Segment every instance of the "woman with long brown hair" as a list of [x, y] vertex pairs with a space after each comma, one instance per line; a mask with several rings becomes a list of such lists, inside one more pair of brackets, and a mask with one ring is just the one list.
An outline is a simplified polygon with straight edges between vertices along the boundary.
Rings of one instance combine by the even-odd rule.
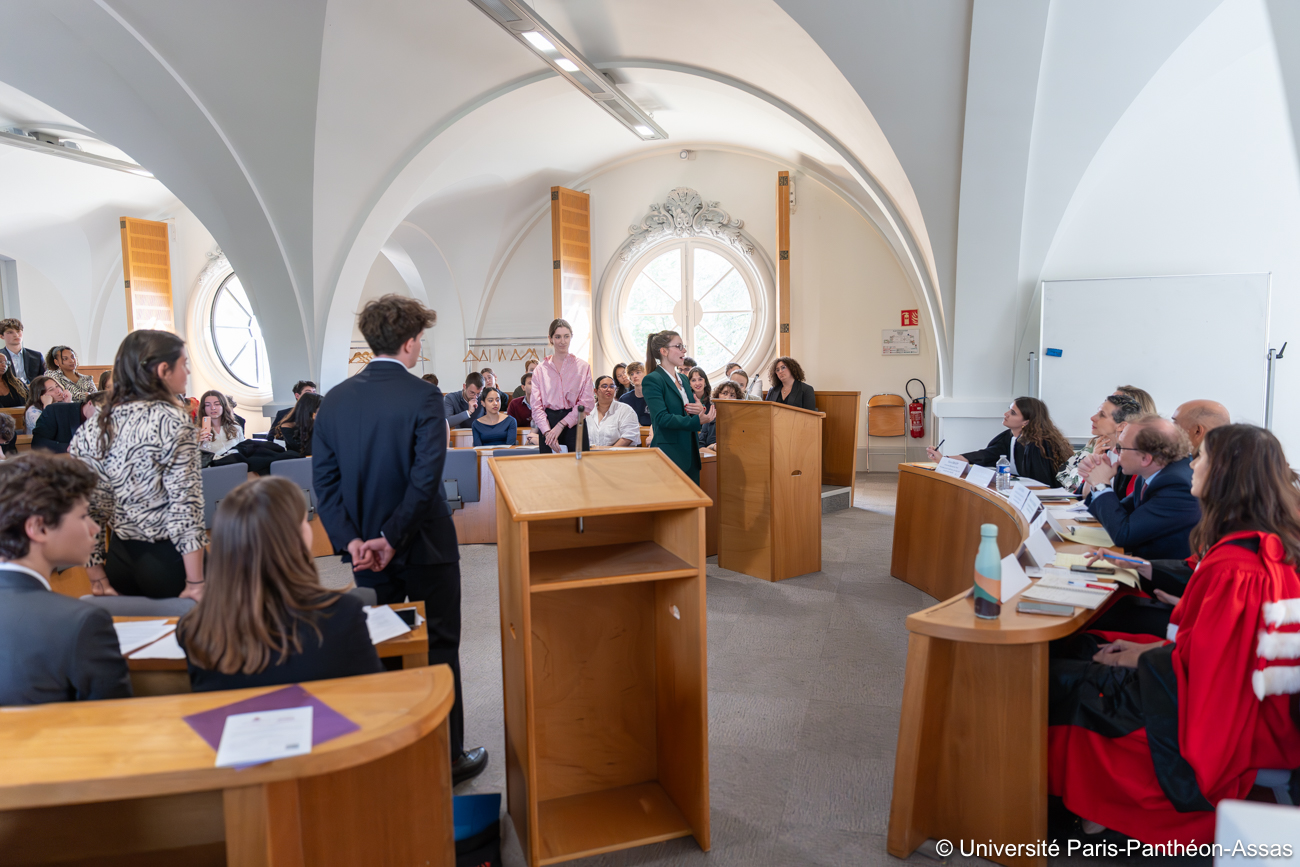
[[686, 348], [680, 335], [673, 330], [648, 334], [647, 343], [646, 374], [640, 383], [652, 424], [652, 446], [661, 450], [698, 485], [700, 481], [701, 462], [697, 436], [703, 424], [713, 422], [716, 417], [716, 407], [705, 408], [692, 392], [689, 380], [676, 372], [685, 360]]
[[[1006, 457], [1010, 461], [1012, 473], [1052, 488], [1056, 486], [1056, 475], [1073, 454], [1073, 449], [1051, 420], [1046, 404], [1035, 398], [1024, 396], [1015, 399], [1004, 414], [1003, 423], [1006, 430], [992, 439], [984, 449], [953, 456], [958, 460], [985, 467], [995, 467], [999, 458]], [[943, 456], [935, 447], [928, 447], [927, 452], [934, 461], [941, 460]]]
[[585, 424], [578, 426], [579, 406], [589, 414], [595, 406], [595, 396], [590, 366], [584, 361], [569, 352], [573, 334], [571, 325], [565, 319], [554, 319], [548, 329], [548, 339], [554, 352], [541, 362], [533, 372], [532, 410], [533, 424], [539, 439], [539, 451], [543, 454], [554, 452], [561, 444], [569, 451], [577, 450], [577, 436], [582, 436], [582, 450], [591, 448]]
[[15, 408], [24, 406], [28, 398], [28, 389], [17, 376], [8, 362], [7, 356], [0, 351], [0, 407], [9, 408]]
[[312, 453], [312, 439], [316, 415], [322, 403], [322, 397], [317, 393], [309, 392], [303, 394], [278, 427], [279, 438], [284, 440], [286, 449], [293, 451], [304, 457], [309, 457]]
[[199, 446], [205, 456], [204, 460], [209, 463], [232, 452], [239, 443], [245, 441], [243, 429], [235, 419], [233, 411], [226, 396], [219, 391], [209, 390], [200, 397], [200, 408], [201, 418], [198, 437]]
[[244, 483], [221, 500], [214, 522], [208, 565], [208, 587], [201, 602], [180, 620], [176, 637], [186, 652], [193, 691], [205, 691], [285, 684], [379, 672], [383, 670], [369, 636], [364, 608], [357, 598], [322, 588], [311, 552], [311, 534], [305, 497], [296, 484], [285, 478], [269, 476]]
[[81, 374], [77, 372], [78, 361], [76, 353], [71, 347], [60, 345], [51, 348], [45, 358], [46, 373], [56, 380], [64, 390], [68, 392], [73, 400], [82, 401], [97, 390], [93, 377], [87, 374]]
[[1227, 798], [1244, 798], [1250, 791], [1258, 768], [1300, 768], [1300, 732], [1290, 710], [1300, 687], [1300, 646], [1289, 626], [1300, 618], [1300, 487], [1278, 440], [1267, 430], [1248, 425], [1229, 425], [1210, 430], [1193, 465], [1192, 493], [1201, 501], [1202, 519], [1190, 535], [1196, 568], [1172, 613], [1166, 637], [1083, 632], [1052, 651], [1049, 715], [1049, 791], [1083, 820], [1084, 834], [1099, 834], [1108, 827], [1145, 842], [1213, 840], [1216, 803]]
[[[92, 423], [83, 424], [74, 436], [68, 452], [96, 470], [101, 481], [90, 501], [91, 515], [101, 528], [96, 550], [87, 566], [94, 595], [202, 598], [203, 585], [203, 550], [206, 542], [202, 481], [196, 428], [175, 396], [184, 392], [189, 373], [184, 341], [168, 331], [140, 330], [128, 334], [119, 348], [114, 364], [112, 392]], [[105, 547], [106, 531], [112, 531], [112, 544]]]

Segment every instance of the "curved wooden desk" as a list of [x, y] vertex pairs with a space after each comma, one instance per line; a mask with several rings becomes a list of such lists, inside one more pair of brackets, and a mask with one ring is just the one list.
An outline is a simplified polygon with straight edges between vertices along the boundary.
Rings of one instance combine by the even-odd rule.
[[1016, 550], [1029, 532], [1024, 519], [1004, 498], [993, 492], [916, 465], [900, 464], [890, 574], [940, 600], [971, 588], [973, 581], [973, 565], [980, 538], [978, 528], [981, 523], [993, 523], [999, 527], [999, 549], [1003, 557]]
[[[1048, 642], [1075, 633], [1104, 611], [1077, 608], [1070, 618], [1017, 613], [1018, 596], [1003, 605], [1000, 619], [976, 619], [973, 599], [965, 594], [972, 584], [979, 522], [999, 523], [999, 548], [1004, 556], [1015, 551], [1030, 532], [1026, 520], [999, 496], [926, 469], [900, 466], [899, 517], [907, 495], [912, 531], [896, 522], [894, 542], [894, 575], [932, 594], [913, 577], [957, 594], [906, 619], [909, 641], [887, 846], [889, 853], [904, 859], [928, 838], [1029, 844], [1047, 838]], [[1046, 867], [1046, 857], [992, 858], [1012, 867]], [[1086, 552], [1087, 546], [1057, 541], [1053, 546], [1062, 553]], [[904, 564], [923, 562], [926, 568], [897, 569], [902, 549]], [[938, 549], [928, 556], [926, 546]]]
[[303, 684], [306, 690], [361, 726], [360, 730], [317, 746], [312, 753], [240, 770], [214, 767], [215, 751], [181, 719], [185, 716], [269, 692], [270, 688], [0, 709], [0, 864], [65, 863], [85, 864], [290, 865], [454, 865], [447, 716], [454, 699], [452, 675], [446, 665]]

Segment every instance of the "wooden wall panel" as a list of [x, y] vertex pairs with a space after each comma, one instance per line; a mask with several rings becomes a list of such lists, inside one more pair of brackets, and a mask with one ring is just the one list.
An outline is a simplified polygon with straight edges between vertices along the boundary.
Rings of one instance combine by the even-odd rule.
[[121, 217], [120, 222], [124, 282], [126, 291], [127, 323], [128, 330], [149, 329], [175, 331], [171, 279], [168, 231], [168, 223]]
[[822, 429], [822, 485], [849, 486], [851, 506], [856, 473], [857, 441], [861, 393], [857, 391], [815, 391], [817, 409], [826, 414]]
[[778, 315], [778, 356], [790, 356], [790, 261], [790, 179], [788, 171], [780, 171], [777, 176], [776, 199], [776, 219], [778, 259], [776, 273], [776, 295]]
[[593, 343], [590, 235], [590, 198], [588, 194], [557, 186], [551, 188], [554, 311], [556, 318], [564, 318], [574, 327], [574, 337], [569, 352], [591, 364]]

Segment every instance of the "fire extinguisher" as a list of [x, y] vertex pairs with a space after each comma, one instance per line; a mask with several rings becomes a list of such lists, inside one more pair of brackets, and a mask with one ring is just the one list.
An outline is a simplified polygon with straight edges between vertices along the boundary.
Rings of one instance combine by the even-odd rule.
[[[907, 381], [905, 385], [905, 391], [911, 402], [908, 409], [910, 434], [911, 438], [923, 438], [925, 434], [925, 407], [927, 400], [925, 384], [920, 380], [915, 378]], [[911, 382], [918, 382], [922, 388], [922, 395], [918, 397], [911, 396], [910, 387]]]

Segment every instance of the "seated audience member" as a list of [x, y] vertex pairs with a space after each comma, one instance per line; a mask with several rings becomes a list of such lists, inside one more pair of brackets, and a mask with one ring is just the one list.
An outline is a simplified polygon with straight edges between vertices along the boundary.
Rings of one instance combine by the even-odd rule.
[[88, 515], [88, 499], [98, 483], [95, 472], [77, 460], [46, 453], [30, 453], [0, 465], [0, 660], [0, 705], [11, 706], [63, 701], [131, 697], [132, 691], [127, 665], [122, 656], [111, 616], [106, 610], [74, 598], [52, 592], [49, 583], [53, 571], [84, 563], [94, 551], [98, 526]]
[[684, 376], [688, 375], [691, 369], [698, 366], [696, 360], [688, 356], [687, 356], [682, 359], [682, 364], [677, 367], [677, 373], [678, 373]]
[[779, 357], [773, 363], [770, 370], [773, 385], [764, 400], [817, 411], [814, 388], [805, 382], [803, 368], [791, 357]]
[[296, 452], [304, 458], [312, 455], [312, 435], [315, 417], [323, 400], [318, 393], [304, 393], [280, 425], [281, 437], [284, 441], [286, 449]]
[[1188, 435], [1193, 457], [1197, 454], [1206, 434], [1211, 430], [1231, 423], [1229, 412], [1222, 404], [1208, 400], [1193, 400], [1181, 404], [1174, 412], [1171, 420]]
[[479, 396], [484, 387], [484, 379], [480, 373], [471, 371], [467, 376], [461, 390], [444, 395], [445, 413], [447, 421], [451, 428], [467, 429], [472, 427], [472, 421], [483, 414], [483, 408], [479, 400]]
[[435, 386], [439, 385], [438, 377], [434, 374], [430, 373], [422, 376], [421, 379]]
[[24, 406], [27, 402], [28, 388], [19, 380], [4, 353], [0, 353], [0, 407], [7, 408], [16, 408]]
[[[732, 380], [726, 380], [718, 385], [712, 392], [712, 401], [723, 400], [744, 400], [745, 396], [742, 387], [736, 382]], [[716, 445], [716, 427], [717, 423], [716, 419], [702, 424], [698, 436], [700, 447], [712, 447]]]
[[0, 461], [17, 455], [16, 447], [17, 426], [12, 416], [5, 414], [0, 414], [0, 443], [4, 443], [4, 450], [0, 452]]
[[741, 399], [748, 393], [749, 385], [749, 374], [737, 365], [734, 370], [727, 375], [727, 379], [738, 386], [742, 395]]
[[0, 337], [3, 341], [0, 353], [6, 355], [10, 366], [14, 369], [17, 376], [22, 382], [29, 385], [34, 378], [43, 374], [45, 368], [44, 359], [40, 352], [23, 346], [24, 323], [14, 318], [0, 319]]
[[594, 410], [584, 418], [591, 446], [610, 446], [623, 447], [640, 445], [640, 432], [635, 412], [630, 406], [615, 399], [616, 385], [612, 377], [603, 374], [595, 382], [596, 405]]
[[652, 424], [642, 388], [642, 383], [645, 373], [645, 367], [640, 361], [628, 364], [627, 371], [632, 390], [624, 394], [619, 401], [631, 407], [636, 414], [639, 425], [648, 427]]
[[[1057, 475], [1057, 482], [1060, 487], [1079, 493], [1084, 482], [1079, 472], [1079, 463], [1089, 455], [1112, 454], [1119, 435], [1128, 420], [1142, 414], [1137, 401], [1129, 396], [1116, 393], [1104, 400], [1097, 411], [1091, 418], [1091, 439], [1069, 459]], [[1118, 459], [1118, 453], [1114, 452], [1112, 462]]]
[[688, 373], [688, 381], [691, 387], [691, 392], [696, 400], [707, 410], [711, 405], [712, 388], [705, 372], [702, 368], [694, 367]]
[[532, 426], [532, 410], [530, 401], [532, 389], [533, 373], [525, 373], [520, 382], [521, 395], [510, 400], [507, 409], [507, 414], [516, 420], [517, 427], [523, 428]]
[[30, 388], [24, 416], [26, 431], [33, 431], [43, 410], [54, 403], [68, 403], [72, 397], [50, 376], [40, 375], [33, 379]]
[[[1006, 457], [1010, 463], [1012, 474], [1052, 487], [1056, 487], [1056, 474], [1073, 453], [1069, 443], [1052, 422], [1048, 409], [1042, 401], [1031, 397], [1017, 397], [1003, 416], [1004, 431], [992, 439], [985, 449], [954, 456], [958, 460], [985, 467], [996, 467], [999, 457]], [[935, 447], [927, 447], [927, 454], [936, 462], [944, 456]]]
[[1130, 385], [1122, 385], [1115, 388], [1115, 393], [1128, 395], [1137, 401], [1142, 411], [1142, 414], [1157, 415], [1158, 413], [1155, 402], [1151, 395], [1143, 389]]
[[112, 370], [111, 368], [102, 372], [99, 378], [97, 391], [105, 391], [111, 389], [112, 385]]
[[[317, 394], [317, 388], [314, 382], [306, 380], [296, 382], [292, 390], [296, 402], [304, 394]], [[290, 407], [278, 411], [273, 419], [270, 428], [272, 439], [281, 439], [277, 431], [281, 423], [294, 408]]]
[[83, 423], [93, 418], [98, 410], [108, 399], [107, 393], [96, 391], [89, 398], [66, 403], [54, 403], [42, 413], [32, 433], [31, 449], [62, 453], [66, 453], [76, 432]]
[[481, 394], [484, 413], [472, 422], [473, 447], [492, 446], [512, 447], [516, 445], [518, 424], [515, 418], [502, 411], [503, 393], [495, 387], [486, 387]]
[[90, 375], [77, 373], [77, 357], [75, 351], [66, 346], [54, 346], [47, 354], [45, 360], [48, 375], [55, 379], [72, 397], [76, 401], [81, 401], [97, 390], [94, 380]]
[[724, 378], [729, 379], [731, 378], [732, 374], [735, 370], [741, 369], [742, 365], [734, 361], [727, 364], [724, 369]]
[[369, 635], [362, 603], [358, 598], [322, 588], [311, 552], [312, 537], [305, 498], [296, 484], [284, 478], [269, 476], [244, 483], [220, 501], [213, 525], [207, 572], [207, 589], [201, 602], [178, 622], [177, 639], [187, 654], [192, 689], [197, 692], [287, 684], [381, 672], [383, 668]]
[[[1246, 798], [1260, 768], [1300, 768], [1300, 734], [1292, 711], [1300, 683], [1296, 677], [1288, 615], [1300, 597], [1300, 489], [1279, 442], [1270, 432], [1250, 425], [1225, 425], [1210, 430], [1191, 469], [1190, 491], [1199, 500], [1201, 517], [1191, 534], [1190, 546], [1200, 562], [1170, 620], [1168, 637], [1081, 632], [1053, 645], [1049, 673], [1049, 792], [1084, 821], [1085, 835], [1111, 829], [1145, 843], [1212, 841], [1215, 833], [1215, 808], [1221, 800]], [[1154, 421], [1135, 426], [1149, 432]]]
[[237, 423], [225, 396], [213, 390], [204, 393], [201, 399], [203, 418], [198, 435], [199, 447], [203, 454], [203, 465], [206, 466], [234, 452], [239, 443], [245, 440], [244, 432], [241, 425]]
[[[531, 374], [539, 362], [534, 359], [530, 359], [525, 364], [525, 374]], [[521, 385], [515, 389], [511, 396], [513, 398], [524, 396], [524, 393], [521, 378]]]
[[483, 377], [484, 383], [484, 388], [496, 388], [497, 384], [495, 375], [493, 371], [490, 367], [485, 367], [480, 371], [480, 375]]
[[631, 390], [631, 384], [626, 372], [627, 364], [619, 362], [613, 369], [613, 377], [615, 381], [615, 400], [619, 399], [623, 394]]
[[1132, 420], [1119, 435], [1120, 467], [1131, 476], [1138, 477], [1134, 493], [1121, 499], [1111, 485], [1117, 468], [1105, 460], [1093, 464], [1091, 457], [1080, 464], [1090, 490], [1085, 500], [1091, 514], [1098, 519], [1116, 545], [1144, 559], [1184, 558], [1190, 554], [1188, 539], [1190, 532], [1201, 518], [1200, 508], [1191, 492], [1190, 444], [1185, 433], [1172, 423], [1158, 416], [1144, 415]]

